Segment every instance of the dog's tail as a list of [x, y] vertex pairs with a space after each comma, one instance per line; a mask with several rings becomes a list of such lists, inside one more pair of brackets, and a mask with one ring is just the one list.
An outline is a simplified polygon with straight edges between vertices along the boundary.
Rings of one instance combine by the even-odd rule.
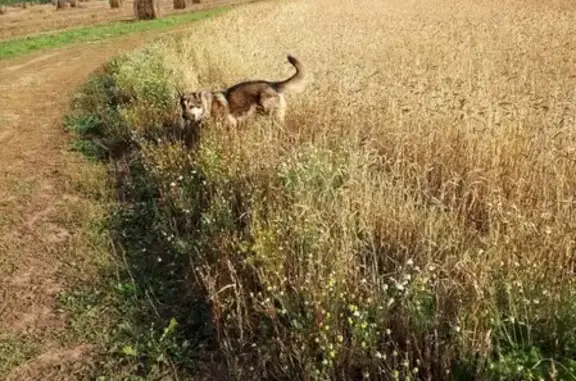
[[306, 69], [293, 55], [288, 55], [288, 61], [295, 67], [296, 71], [294, 75], [287, 79], [283, 81], [278, 82], [274, 82], [274, 86], [275, 90], [281, 93], [287, 92], [298, 93], [302, 92], [305, 88], [307, 84], [308, 80], [308, 74]]

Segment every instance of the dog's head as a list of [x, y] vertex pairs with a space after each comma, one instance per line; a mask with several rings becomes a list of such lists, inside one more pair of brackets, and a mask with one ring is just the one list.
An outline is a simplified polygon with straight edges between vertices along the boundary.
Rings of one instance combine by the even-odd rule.
[[192, 121], [199, 122], [210, 116], [210, 108], [212, 101], [212, 96], [210, 92], [206, 91], [197, 91], [195, 92], [188, 92], [180, 94], [179, 98], [183, 119]]

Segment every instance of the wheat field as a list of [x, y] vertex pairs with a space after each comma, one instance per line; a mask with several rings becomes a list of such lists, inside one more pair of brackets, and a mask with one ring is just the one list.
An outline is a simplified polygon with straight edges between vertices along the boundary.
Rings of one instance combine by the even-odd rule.
[[[175, 110], [168, 101], [155, 113], [131, 105], [122, 113], [140, 150], [145, 169], [160, 191], [160, 208], [166, 219], [159, 226], [168, 242], [191, 257], [190, 273], [210, 299], [219, 344], [232, 370], [247, 379], [375, 379], [430, 380], [479, 378], [505, 380], [576, 379], [576, 290], [574, 282], [574, 256], [576, 252], [576, 38], [576, 6], [569, 1], [493, 0], [295, 0], [266, 2], [240, 8], [213, 21], [200, 22], [184, 39], [161, 42], [130, 56], [114, 73], [119, 87], [142, 95], [150, 103], [158, 98], [149, 90], [160, 83], [169, 93], [175, 87], [218, 89], [246, 79], [282, 79], [292, 73], [285, 54], [292, 53], [309, 68], [313, 78], [304, 94], [289, 95], [286, 127], [280, 128], [260, 119], [234, 132], [214, 123], [203, 130], [200, 146], [193, 154], [171, 142], [146, 142], [141, 133]], [[208, 203], [199, 198], [198, 185], [208, 190]], [[202, 204], [199, 220], [189, 217]]]

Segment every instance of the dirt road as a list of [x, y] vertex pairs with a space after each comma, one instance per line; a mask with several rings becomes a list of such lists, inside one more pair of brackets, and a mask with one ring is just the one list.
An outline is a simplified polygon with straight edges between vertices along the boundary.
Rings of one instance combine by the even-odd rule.
[[[6, 348], [8, 342], [21, 340], [34, 343], [34, 358], [10, 371], [9, 380], [44, 379], [66, 379], [54, 376], [46, 377], [46, 362], [76, 361], [90, 350], [85, 346], [65, 348], [54, 339], [55, 333], [64, 326], [63, 318], [55, 308], [55, 297], [66, 286], [61, 274], [64, 267], [73, 267], [90, 260], [79, 232], [89, 217], [88, 196], [78, 190], [78, 178], [88, 165], [80, 155], [68, 152], [69, 139], [62, 127], [62, 119], [67, 110], [70, 95], [86, 78], [88, 74], [114, 55], [134, 48], [158, 36], [158, 33], [149, 32], [103, 42], [74, 46], [0, 63], [0, 358], [3, 344], [6, 358], [18, 351]], [[0, 367], [0, 380], [2, 367], [10, 370], [10, 364], [3, 363]], [[17, 361], [9, 358], [0, 361]]]

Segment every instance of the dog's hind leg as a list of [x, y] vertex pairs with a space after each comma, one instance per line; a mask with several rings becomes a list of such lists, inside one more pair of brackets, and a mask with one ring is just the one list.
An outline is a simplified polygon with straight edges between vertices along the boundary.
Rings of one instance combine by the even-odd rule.
[[284, 124], [286, 104], [285, 97], [281, 94], [273, 93], [273, 95], [267, 96], [261, 96], [259, 104], [261, 112], [266, 115], [273, 118], [273, 121], [281, 124], [282, 125]]
[[285, 115], [287, 106], [285, 98], [281, 93], [278, 98], [278, 102], [275, 108], [274, 112], [276, 121], [280, 123], [283, 126], [285, 122]]

